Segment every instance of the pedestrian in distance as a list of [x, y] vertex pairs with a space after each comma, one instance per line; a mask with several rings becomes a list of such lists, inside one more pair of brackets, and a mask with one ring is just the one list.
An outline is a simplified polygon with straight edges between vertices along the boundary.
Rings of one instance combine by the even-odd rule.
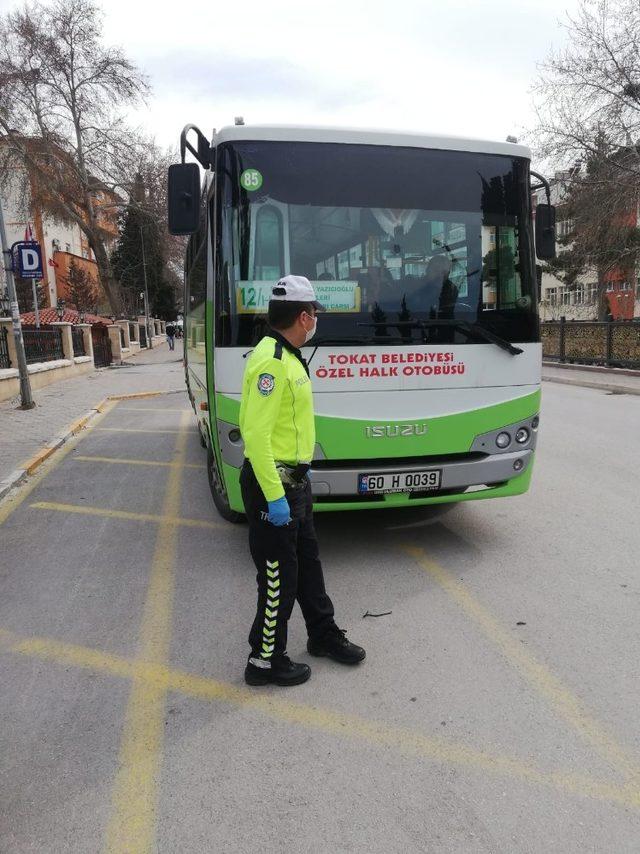
[[245, 369], [240, 412], [240, 428], [244, 443], [245, 460], [241, 471], [240, 484], [249, 526], [249, 546], [257, 571], [258, 600], [256, 614], [249, 635], [250, 653], [245, 671], [245, 682], [254, 686], [271, 683], [284, 686], [303, 683], [311, 676], [309, 665], [291, 661], [286, 652], [288, 623], [296, 598], [301, 608], [308, 634], [307, 651], [314, 656], [326, 656], [344, 664], [355, 664], [365, 659], [365, 650], [347, 640], [346, 633], [335, 624], [333, 604], [326, 591], [312, 511], [312, 494], [309, 473], [315, 445], [315, 429], [311, 383], [307, 364], [299, 349], [315, 335], [318, 311], [323, 310], [307, 278], [288, 274], [273, 287], [268, 307], [269, 331], [252, 352]]
[[173, 323], [168, 323], [165, 329], [167, 340], [169, 347], [170, 351], [173, 351], [175, 347], [175, 340], [176, 328]]

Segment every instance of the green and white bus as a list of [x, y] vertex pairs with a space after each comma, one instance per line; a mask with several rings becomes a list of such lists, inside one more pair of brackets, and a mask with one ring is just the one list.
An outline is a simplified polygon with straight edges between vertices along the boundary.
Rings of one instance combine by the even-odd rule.
[[[169, 220], [172, 233], [190, 234], [185, 265], [184, 332], [186, 382], [208, 457], [209, 476], [216, 508], [230, 522], [243, 518], [239, 479], [244, 450], [238, 424], [242, 379], [246, 356], [266, 332], [265, 317], [271, 286], [288, 272], [308, 277], [328, 311], [319, 317], [317, 336], [304, 349], [313, 383], [318, 438], [310, 474], [316, 511], [406, 507], [516, 495], [527, 491], [532, 475], [540, 405], [541, 357], [531, 190], [548, 184], [530, 169], [530, 150], [518, 144], [380, 131], [239, 124], [219, 130], [210, 142], [191, 124], [182, 133], [182, 163], [169, 168]], [[553, 256], [554, 210], [540, 205], [535, 229], [538, 257]], [[189, 149], [206, 171], [203, 183], [199, 165], [183, 162]], [[187, 139], [190, 131], [198, 136], [195, 149]]]

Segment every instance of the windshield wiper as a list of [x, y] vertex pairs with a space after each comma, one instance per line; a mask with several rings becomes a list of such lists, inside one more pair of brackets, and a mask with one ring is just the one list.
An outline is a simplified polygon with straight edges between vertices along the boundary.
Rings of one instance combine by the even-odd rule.
[[[507, 351], [512, 355], [518, 355], [524, 353], [522, 349], [515, 346], [505, 339], [477, 324], [462, 320], [448, 319], [428, 319], [426, 320], [392, 321], [386, 321], [385, 324], [391, 327], [412, 327], [424, 330], [435, 327], [452, 328], [467, 334], [471, 337], [479, 338], [495, 345]], [[382, 325], [373, 323], [358, 323], [357, 326], [372, 327]]]
[[505, 339], [477, 324], [473, 324], [465, 321], [460, 321], [456, 323], [456, 328], [463, 332], [467, 332], [471, 336], [480, 338], [501, 348], [513, 355], [523, 354], [523, 350]]

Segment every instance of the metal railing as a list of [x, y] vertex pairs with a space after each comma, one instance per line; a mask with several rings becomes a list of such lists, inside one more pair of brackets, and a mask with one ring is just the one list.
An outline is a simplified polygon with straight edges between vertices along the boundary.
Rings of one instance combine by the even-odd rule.
[[86, 355], [84, 334], [82, 329], [72, 327], [73, 352], [76, 357]]
[[28, 364], [65, 359], [63, 348], [62, 339], [62, 333], [60, 329], [27, 329], [23, 328], [23, 335], [25, 347], [26, 360]]
[[640, 320], [622, 321], [567, 321], [562, 318], [558, 321], [548, 321], [541, 324], [541, 333], [544, 359], [568, 363], [624, 368], [640, 368]]
[[0, 369], [7, 369], [11, 368], [11, 364], [9, 356], [8, 343], [8, 332], [7, 328], [3, 327], [0, 330]]

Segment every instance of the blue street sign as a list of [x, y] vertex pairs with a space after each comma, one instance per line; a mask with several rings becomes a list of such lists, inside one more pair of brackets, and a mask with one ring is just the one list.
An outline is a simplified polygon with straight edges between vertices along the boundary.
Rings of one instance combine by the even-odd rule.
[[36, 241], [22, 241], [13, 244], [11, 249], [13, 258], [13, 270], [19, 277], [27, 279], [40, 279], [44, 278], [43, 271], [42, 254], [40, 244]]

